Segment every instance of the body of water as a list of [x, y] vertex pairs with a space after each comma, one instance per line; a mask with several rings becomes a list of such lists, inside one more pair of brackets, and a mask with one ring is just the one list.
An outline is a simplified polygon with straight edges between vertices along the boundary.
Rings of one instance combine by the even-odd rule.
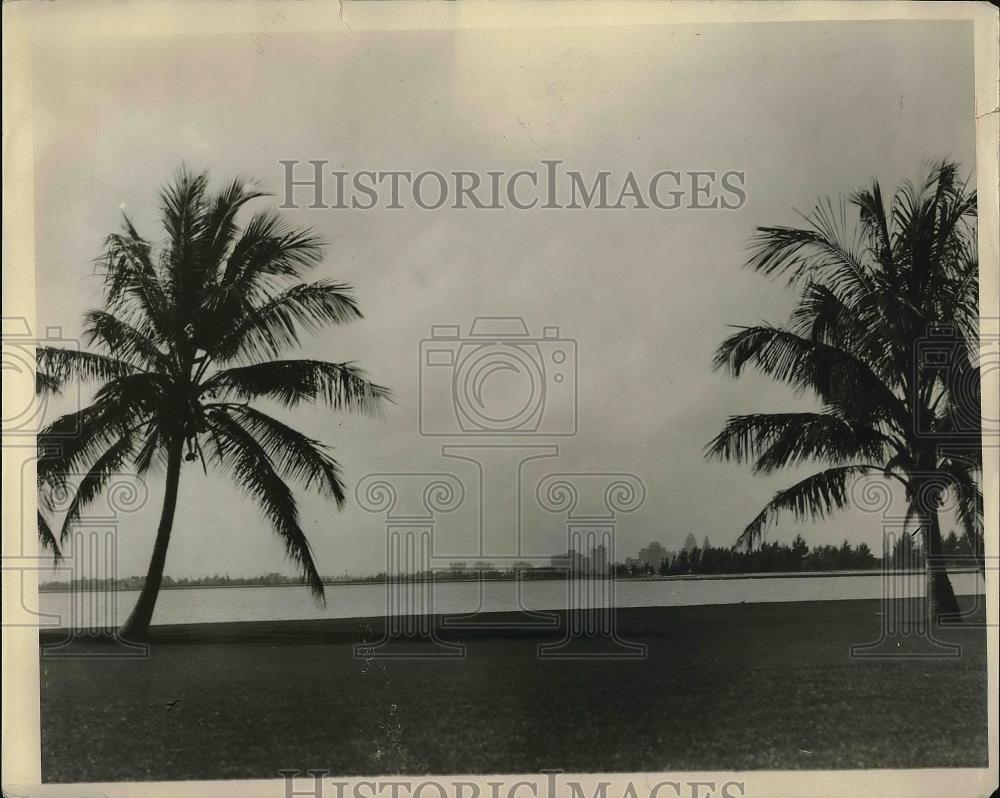
[[[326, 585], [326, 607], [316, 604], [305, 586], [247, 587], [171, 589], [160, 592], [153, 620], [153, 625], [220, 622], [293, 620], [366, 617], [402, 614], [496, 612], [606, 606], [632, 607], [841, 600], [923, 596], [924, 576], [916, 573], [887, 576], [877, 571], [865, 573], [681, 579], [624, 580], [550, 580], [414, 583], [393, 587], [376, 583]], [[138, 596], [138, 591], [42, 592], [39, 597], [42, 628], [65, 627], [79, 628], [116, 626], [126, 618]], [[983, 579], [975, 572], [952, 573], [952, 583], [959, 596], [984, 592]]]

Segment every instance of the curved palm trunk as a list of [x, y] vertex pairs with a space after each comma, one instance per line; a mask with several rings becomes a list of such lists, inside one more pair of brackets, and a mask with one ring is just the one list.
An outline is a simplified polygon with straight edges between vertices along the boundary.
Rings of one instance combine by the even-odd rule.
[[937, 508], [931, 508], [925, 512], [925, 538], [927, 557], [926, 571], [927, 577], [927, 596], [928, 620], [930, 624], [934, 624], [943, 616], [949, 616], [952, 622], [958, 620], [960, 609], [946, 569], [940, 558], [942, 554], [942, 539]]
[[183, 440], [179, 437], [168, 445], [168, 454], [165, 495], [152, 556], [145, 582], [137, 602], [128, 619], [118, 632], [123, 639], [133, 641], [145, 640], [152, 617], [161, 583], [176, 508], [183, 449]]

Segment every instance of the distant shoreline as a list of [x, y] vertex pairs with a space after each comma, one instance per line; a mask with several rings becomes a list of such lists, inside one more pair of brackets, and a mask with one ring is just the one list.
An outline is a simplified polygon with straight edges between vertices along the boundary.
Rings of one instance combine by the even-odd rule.
[[[628, 577], [610, 577], [616, 582], [706, 581], [744, 579], [810, 578], [869, 576], [879, 576], [885, 573], [882, 569], [854, 570], [765, 572], [743, 573], [660, 575], [648, 575]], [[304, 584], [291, 582], [274, 584], [250, 582], [230, 582], [220, 584], [162, 585], [161, 590], [186, 590], [305, 587]], [[323, 580], [323, 586], [385, 585], [390, 581], [383, 578], [359, 578], [339, 580]], [[61, 593], [72, 592], [79, 588], [63, 583], [43, 583], [38, 586], [38, 593]], [[439, 584], [452, 583], [476, 583], [480, 581], [473, 577], [459, 578], [415, 579], [407, 581], [414, 582]], [[565, 581], [567, 577], [550, 575], [542, 577], [535, 576], [524, 578], [523, 582], [540, 581]], [[483, 582], [516, 582], [516, 577], [508, 575], [487, 577]], [[978, 569], [973, 566], [947, 568], [949, 573], [975, 573]], [[889, 571], [894, 575], [919, 575], [925, 572], [920, 569]], [[142, 588], [120, 587], [117, 592], [137, 592]], [[89, 585], [86, 590], [98, 589], [101, 585]]]

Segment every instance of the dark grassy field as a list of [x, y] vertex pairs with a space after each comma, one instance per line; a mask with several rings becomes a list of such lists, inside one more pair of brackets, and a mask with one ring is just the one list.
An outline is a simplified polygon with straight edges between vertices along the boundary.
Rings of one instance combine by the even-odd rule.
[[327, 621], [158, 627], [148, 660], [41, 659], [42, 768], [45, 781], [273, 778], [279, 769], [324, 768], [335, 774], [536, 772], [546, 768], [574, 772], [739, 769], [979, 767], [987, 763], [985, 634], [972, 628], [943, 630], [937, 636], [962, 645], [962, 655], [951, 660], [851, 660], [849, 646], [879, 638], [881, 602], [860, 601], [624, 609], [618, 615], [622, 635], [648, 645], [648, 658], [639, 661], [539, 660], [535, 651], [545, 634], [452, 633], [468, 643], [465, 658], [451, 661], [364, 660], [353, 657], [353, 642], [381, 621]]

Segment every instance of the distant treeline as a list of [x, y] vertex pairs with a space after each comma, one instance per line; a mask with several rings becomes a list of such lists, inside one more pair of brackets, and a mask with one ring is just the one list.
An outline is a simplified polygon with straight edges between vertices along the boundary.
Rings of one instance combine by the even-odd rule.
[[[719, 574], [854, 570], [871, 570], [886, 567], [893, 569], [921, 568], [923, 564], [923, 553], [919, 541], [908, 533], [896, 538], [884, 565], [882, 556], [876, 556], [865, 542], [853, 547], [846, 539], [840, 546], [826, 545], [810, 548], [802, 536], [798, 534], [790, 545], [783, 542], [763, 543], [751, 551], [711, 546], [696, 546], [671, 555], [661, 561], [658, 568], [650, 564], [617, 564], [613, 566], [615, 576], [626, 577], [649, 575], [672, 576], [691, 574]], [[972, 565], [971, 553], [965, 539], [951, 532], [943, 543], [943, 555], [948, 565]]]
[[[266, 575], [251, 577], [231, 577], [227, 575], [216, 575], [200, 577], [175, 579], [165, 574], [162, 579], [161, 589], [204, 587], [268, 586], [297, 585], [305, 583], [303, 578], [298, 576], [288, 577], [274, 572]], [[115, 579], [75, 579], [68, 581], [50, 581], [41, 584], [39, 588], [42, 592], [75, 589], [92, 589], [113, 587], [118, 590], [141, 590], [146, 578], [139, 575]], [[339, 580], [330, 577], [331, 582]]]
[[[619, 578], [700, 574], [771, 573], [814, 571], [871, 570], [883, 568], [883, 561], [864, 543], [853, 546], [846, 540], [839, 546], [827, 545], [810, 548], [800, 534], [790, 543], [764, 543], [750, 551], [706, 545], [685, 549], [662, 560], [657, 568], [651, 564], [619, 563], [609, 566], [609, 574]], [[408, 579], [426, 581], [454, 581], [522, 579], [564, 579], [569, 575], [567, 569], [548, 566], [532, 568], [528, 563], [518, 562], [507, 568], [497, 568], [491, 563], [476, 563], [465, 571], [452, 569], [411, 573]], [[164, 574], [162, 589], [213, 587], [304, 585], [304, 578], [270, 573], [254, 577], [219, 575], [176, 579]], [[43, 582], [39, 587], [41, 592], [89, 589], [141, 590], [145, 577], [132, 576], [118, 579], [79, 579]], [[906, 533], [896, 540], [884, 567], [894, 569], [921, 568], [923, 556], [919, 541]], [[954, 566], [970, 566], [974, 564], [966, 540], [951, 532], [943, 543], [943, 555], [947, 563]], [[381, 583], [388, 580], [385, 573], [366, 576], [323, 577], [326, 584]]]

